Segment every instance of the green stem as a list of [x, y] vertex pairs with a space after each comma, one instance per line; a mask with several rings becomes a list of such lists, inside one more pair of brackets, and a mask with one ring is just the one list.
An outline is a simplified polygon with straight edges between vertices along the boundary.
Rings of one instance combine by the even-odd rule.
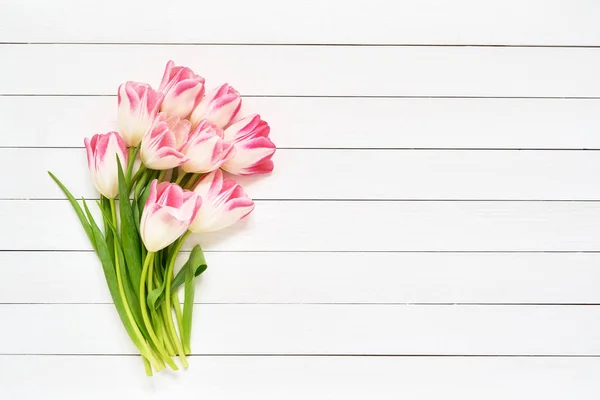
[[153, 376], [152, 367], [149, 361], [144, 357], [142, 357], [143, 359], [145, 370], [147, 376]]
[[177, 292], [173, 293], [172, 292], [173, 309], [174, 307], [177, 322], [180, 335], [182, 339], [182, 343], [185, 355], [190, 353], [189, 346], [186, 346], [186, 341], [184, 336], [183, 321], [183, 317], [182, 313], [181, 304]]
[[183, 188], [187, 187], [187, 184], [191, 177], [192, 179], [194, 175], [195, 174], [187, 173], [184, 178], [180, 183], [180, 186]]
[[167, 172], [167, 170], [161, 170], [157, 178], [158, 182], [158, 183], [162, 182], [163, 179]]
[[[176, 257], [184, 242], [191, 232], [187, 231], [176, 243], [170, 257], [165, 275], [166, 282], [165, 289], [165, 299], [164, 301], [166, 310], [170, 313], [171, 307], [171, 286], [173, 278], [173, 271]], [[185, 352], [181, 342], [179, 339], [174, 343], [182, 363], [186, 369], [188, 365], [185, 355]], [[172, 318], [166, 318], [167, 327], [172, 337], [176, 335], [175, 327]]]
[[[169, 333], [165, 327], [165, 323], [168, 313], [165, 313], [164, 302], [161, 306], [161, 311], [163, 316], [163, 320], [160, 325], [161, 333], [164, 339], [165, 346], [170, 355], [176, 355], [175, 351], [173, 341], [170, 337]], [[154, 286], [159, 287], [163, 285], [163, 281], [158, 270], [160, 268], [155, 268], [154, 281]]]
[[[143, 357], [149, 360], [157, 371], [161, 371], [161, 362], [155, 358], [150, 349], [137, 325], [133, 316], [125, 294], [120, 267], [120, 261], [118, 255], [117, 238], [115, 238], [114, 250], [115, 254], [115, 270], [119, 292], [125, 311], [127, 317], [134, 331], [137, 341], [136, 345], [139, 349]], [[110, 201], [111, 212], [113, 223], [115, 227], [117, 226], [116, 209], [115, 200], [113, 197]]]
[[172, 316], [170, 310], [166, 308], [166, 304], [164, 301], [161, 305], [161, 310], [163, 318], [163, 326], [165, 330], [166, 336], [170, 343], [173, 350], [173, 354], [179, 355], [177, 348], [177, 343], [179, 340], [177, 334], [174, 330], [170, 330], [168, 326], [168, 322], [166, 321], [172, 320]]
[[129, 184], [130, 191], [134, 188], [135, 184], [141, 179], [146, 172], [147, 170], [143, 163], [130, 180], [128, 180]]
[[204, 174], [193, 174], [191, 178], [189, 179], [185, 185], [185, 189], [192, 190], [196, 184], [203, 175]]
[[[139, 150], [139, 146], [135, 147], [131, 147], [129, 148], [128, 159], [128, 164], [126, 173], [125, 178], [126, 176], [126, 182], [130, 182], [130, 180], [133, 168], [137, 154]], [[144, 164], [139, 168], [142, 169], [143, 165]]]
[[140, 283], [140, 305], [142, 313], [142, 318], [152, 341], [159, 354], [170, 367], [174, 370], [178, 370], [178, 367], [168, 355], [164, 347], [157, 337], [149, 318], [146, 300], [145, 287], [146, 289], [146, 277], [148, 272], [149, 266], [152, 262], [155, 254], [154, 252], [148, 252], [142, 269]]
[[142, 190], [145, 186], [148, 181], [151, 177], [154, 171], [146, 169], [143, 174], [142, 178], [138, 181], [135, 187], [134, 194], [134, 199], [138, 199], [140, 194]]
[[179, 175], [177, 177], [175, 181], [175, 184], [179, 185], [182, 180], [186, 175], [186, 172], [185, 172], [181, 170]]

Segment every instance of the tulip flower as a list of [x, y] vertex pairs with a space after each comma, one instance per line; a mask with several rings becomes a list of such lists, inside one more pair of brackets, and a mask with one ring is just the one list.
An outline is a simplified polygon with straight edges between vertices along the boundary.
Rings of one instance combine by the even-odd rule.
[[184, 172], [200, 173], [204, 173], [212, 171], [219, 168], [225, 161], [232, 156], [235, 150], [233, 144], [223, 141], [223, 131], [220, 127], [216, 126], [203, 119], [196, 127], [189, 136], [187, 141], [181, 151], [187, 156], [188, 161], [181, 166]]
[[181, 66], [175, 66], [174, 61], [169, 61], [167, 65], [160, 85], [158, 91], [164, 95], [164, 99], [160, 110], [170, 116], [177, 116], [181, 118], [186, 118], [199, 103], [204, 95], [204, 78], [196, 74], [189, 68]]
[[190, 119], [193, 125], [198, 124], [203, 118], [214, 124], [223, 128], [227, 126], [239, 111], [241, 104], [241, 98], [239, 94], [234, 88], [227, 84], [223, 84], [210, 92], [203, 98], [191, 114]]
[[152, 89], [150, 85], [143, 83], [131, 82], [127, 82], [119, 86], [118, 93], [118, 121], [119, 131], [129, 146], [137, 146], [153, 124], [156, 118], [164, 96]]
[[84, 142], [87, 154], [88, 165], [94, 185], [101, 194], [110, 199], [114, 199], [118, 193], [118, 170], [116, 156], [118, 156], [123, 169], [126, 169], [128, 160], [126, 143], [120, 135], [116, 132], [110, 132], [106, 134], [99, 134], [93, 135], [91, 139], [85, 138]]
[[277, 148], [269, 138], [270, 128], [268, 124], [255, 114], [242, 119], [234, 123], [224, 131], [224, 139], [234, 145], [236, 153], [223, 164], [222, 168], [231, 173], [237, 175], [249, 175], [267, 173], [273, 171], [273, 163], [271, 159]]
[[191, 125], [189, 121], [180, 119], [179, 117], [166, 117], [161, 113], [149, 132], [145, 135], [141, 145], [140, 152], [141, 159], [143, 163], [147, 168], [157, 170], [168, 170], [179, 166], [186, 162], [187, 158], [184, 154], [180, 152], [181, 147], [185, 144], [189, 131]]
[[201, 179], [193, 191], [202, 198], [202, 204], [195, 218], [189, 228], [190, 232], [208, 232], [220, 230], [230, 226], [247, 216], [254, 208], [254, 203], [246, 194], [243, 188], [232, 179], [224, 179], [222, 170], [215, 170]]
[[183, 189], [177, 185], [167, 182], [159, 183], [155, 180], [151, 183], [149, 195], [142, 214], [140, 224], [140, 235], [146, 248], [150, 252], [156, 252], [171, 244], [186, 232], [201, 206], [202, 200], [196, 193]]

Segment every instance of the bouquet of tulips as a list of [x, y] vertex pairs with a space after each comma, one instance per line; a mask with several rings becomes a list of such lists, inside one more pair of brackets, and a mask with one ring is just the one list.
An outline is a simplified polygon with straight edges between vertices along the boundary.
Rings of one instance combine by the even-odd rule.
[[[205, 94], [205, 80], [187, 67], [177, 66], [170, 60], [157, 91], [146, 83], [126, 82], [118, 88], [118, 131], [95, 135], [85, 141], [88, 165], [93, 183], [100, 193], [100, 199], [97, 203], [101, 211], [103, 231], [94, 219], [85, 200], [80, 204], [55, 175], [49, 173], [70, 201], [101, 263], [112, 298], [125, 329], [142, 356], [147, 374], [164, 369], [167, 365], [174, 370], [179, 369], [173, 358], [177, 356], [184, 368], [189, 366], [185, 356], [190, 354], [192, 315], [194, 299], [194, 278], [206, 270], [206, 262], [200, 245], [194, 246], [186, 263], [176, 274], [174, 264], [184, 242], [190, 233], [215, 231], [228, 227], [249, 214], [254, 209], [254, 203], [235, 180], [226, 178], [223, 171], [235, 175], [263, 174], [272, 171], [275, 146], [269, 138], [270, 127], [257, 115], [238, 117], [242, 100], [238, 92], [226, 83]], [[177, 291], [184, 286], [184, 299], [182, 307]]]

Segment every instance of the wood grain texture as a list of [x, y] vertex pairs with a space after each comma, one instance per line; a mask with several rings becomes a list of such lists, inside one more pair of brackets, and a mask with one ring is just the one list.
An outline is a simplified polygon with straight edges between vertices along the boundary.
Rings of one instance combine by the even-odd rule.
[[[312, 253], [208, 252], [206, 256], [209, 266], [208, 271], [200, 278], [195, 297], [196, 303], [371, 303], [405, 304], [410, 303], [505, 303], [600, 304], [600, 253], [359, 253]], [[94, 252], [0, 252], [0, 303], [107, 303], [111, 302], [102, 271]], [[179, 260], [178, 267], [189, 256], [186, 252]], [[15, 282], [27, 282], [21, 286]], [[202, 314], [203, 305], [197, 311]]]
[[[230, 228], [210, 234], [192, 235], [189, 243], [200, 242], [205, 250], [232, 251], [596, 251], [600, 249], [597, 238], [600, 233], [600, 202], [402, 202], [368, 201], [361, 202], [345, 201], [260, 201], [252, 214], [242, 222]], [[3, 223], [0, 233], [0, 250], [87, 250], [91, 248], [68, 201], [6, 201], [0, 201], [0, 219]]]
[[60, 9], [42, 0], [5, 0], [0, 18], [0, 36], [4, 41], [31, 42], [118, 42], [168, 43], [321, 43], [434, 44], [559, 45], [599, 45], [600, 41], [596, 21], [600, 15], [600, 8], [594, 1], [574, 0], [532, 0], [525, 2], [516, 0], [485, 2], [474, 0], [447, 1], [441, 0], [404, 0], [391, 2], [384, 0], [319, 1], [310, 0], [299, 3], [284, 4], [275, 0], [259, 0], [251, 2], [189, 2], [182, 0], [170, 1], [167, 7], [163, 2], [138, 0], [125, 3], [116, 0], [82, 3], [75, 0], [62, 0]]
[[189, 397], [191, 393], [211, 399], [293, 400], [366, 399], [394, 400], [401, 398], [416, 400], [430, 399], [497, 400], [541, 398], [548, 400], [563, 400], [567, 398], [582, 400], [596, 400], [600, 387], [596, 372], [600, 366], [600, 358], [547, 358], [390, 357], [191, 357], [189, 370], [179, 374], [164, 373], [149, 379], [143, 375], [141, 363], [138, 357], [110, 356], [84, 356], [0, 356], [1, 396], [8, 399], [25, 398], [37, 398], [41, 392], [46, 400], [79, 400], [83, 392], [88, 400], [112, 398], [142, 398], [151, 400], [174, 396]]
[[[389, 98], [249, 97], [243, 99], [243, 114], [259, 113], [271, 126], [271, 137], [279, 148], [447, 148], [581, 149], [600, 148], [600, 115], [600, 99], [547, 99]], [[83, 147], [83, 138], [93, 134], [117, 129], [116, 96], [71, 97], [55, 96], [0, 96], [0, 119], [5, 130], [12, 134], [0, 135], [0, 147]], [[29, 117], [35, 109], [35, 118]]]
[[[234, 177], [254, 199], [306, 199], [427, 200], [600, 200], [600, 185], [590, 185], [600, 167], [600, 151], [536, 151], [410, 150], [329, 150], [279, 149], [273, 158], [277, 168], [268, 176]], [[96, 198], [100, 195], [91, 183], [84, 149], [0, 149], [0, 170], [7, 170], [25, 160], [37, 160], [31, 167], [24, 168], [20, 174], [7, 174], [4, 185], [0, 186], [0, 199], [63, 199], [64, 195], [53, 181], [45, 176], [45, 171], [40, 166], [58, 176], [74, 195]], [[34, 180], [38, 185], [30, 185]]]
[[[237, 45], [228, 46], [184, 45], [179, 46], [151, 45], [68, 45], [0, 45], [0, 59], [4, 60], [4, 72], [0, 77], [0, 94], [114, 95], [122, 81], [135, 80], [157, 85], [162, 76], [166, 61], [170, 59], [192, 68], [207, 79], [209, 89], [228, 81], [244, 95], [329, 96], [444, 96], [525, 97], [600, 97], [600, 81], [596, 73], [600, 67], [600, 49], [578, 48], [439, 47], [331, 46], [259, 46]], [[28, 79], [14, 79], [17, 75]]]
[[[194, 313], [193, 354], [226, 354], [243, 355], [247, 354], [400, 355], [600, 355], [600, 306], [565, 306], [397, 305], [307, 305], [205, 304]], [[139, 354], [121, 325], [113, 304], [56, 304], [52, 305], [0, 305], [0, 320], [12, 329], [0, 329], [0, 354]], [[38, 330], [43, 326], [43, 336]]]

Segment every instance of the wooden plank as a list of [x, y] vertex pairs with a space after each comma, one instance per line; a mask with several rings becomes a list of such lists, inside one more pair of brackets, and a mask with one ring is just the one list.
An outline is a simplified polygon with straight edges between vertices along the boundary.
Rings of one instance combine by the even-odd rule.
[[253, 46], [245, 45], [221, 46], [99, 45], [0, 45], [0, 59], [4, 60], [4, 72], [0, 77], [0, 94], [19, 94], [114, 95], [119, 84], [127, 80], [145, 81], [155, 85], [159, 82], [167, 60], [174, 59], [177, 63], [190, 66], [207, 79], [207, 86], [213, 87], [226, 81], [235, 86], [244, 95], [328, 96], [467, 96], [502, 97], [600, 97], [600, 82], [597, 72], [600, 68], [600, 49], [582, 48], [436, 47], [340, 46]]
[[308, 0], [301, 3], [285, 4], [272, 0], [191, 3], [183, 0], [170, 1], [168, 7], [157, 0], [121, 2], [113, 0], [89, 4], [71, 0], [63, 0], [60, 7], [53, 7], [43, 0], [10, 0], [3, 3], [3, 12], [0, 16], [0, 38], [10, 42], [106, 42], [181, 43], [364, 43], [399, 44], [599, 45], [600, 37], [595, 23], [600, 16], [599, 6], [592, 1], [542, 0], [531, 0], [525, 3], [515, 0], [488, 2], [484, 4], [476, 0], [464, 0], [449, 2], [441, 0], [406, 0], [390, 2], [385, 0], [320, 1]]
[[[258, 199], [312, 199], [441, 200], [600, 200], [600, 186], [591, 184], [600, 168], [600, 158], [597, 151], [582, 151], [430, 150], [297, 150], [281, 149], [273, 157], [276, 167], [270, 176], [236, 177], [237, 181], [245, 187], [251, 197]], [[25, 160], [32, 160], [58, 176], [74, 194], [88, 198], [98, 198], [98, 193], [90, 180], [84, 149], [12, 149], [0, 149], [0, 170], [9, 170]], [[63, 199], [64, 195], [52, 180], [46, 177], [43, 169], [25, 168], [20, 174], [7, 174], [4, 185], [0, 186], [0, 198], [17, 199]]]
[[382, 400], [394, 400], [401, 398], [428, 400], [459, 398], [465, 400], [528, 400], [535, 397], [550, 400], [573, 398], [580, 400], [596, 400], [600, 392], [596, 371], [600, 368], [600, 358], [545, 358], [389, 357], [191, 357], [189, 370], [179, 374], [161, 373], [150, 379], [144, 376], [140, 361], [137, 357], [115, 356], [105, 357], [83, 356], [0, 356], [0, 396], [7, 399], [26, 398], [43, 398], [49, 400], [79, 400], [84, 392], [86, 400], [127, 398], [162, 399], [166, 396], [189, 397], [191, 392], [200, 397], [212, 399], [293, 400], [342, 398], [352, 400], [375, 398]]
[[[600, 306], [517, 306], [447, 305], [309, 305], [206, 304], [195, 309], [192, 348], [194, 354], [222, 355], [266, 354], [439, 355], [600, 355]], [[0, 305], [0, 319], [9, 329], [0, 329], [0, 354], [138, 354], [121, 324], [117, 313], [112, 304], [65, 304], [37, 305]]]
[[[597, 238], [600, 233], [600, 202], [447, 202], [313, 201], [260, 201], [252, 215], [235, 226], [215, 233], [191, 236], [190, 242], [201, 242], [205, 250], [234, 251], [595, 251], [600, 249]], [[0, 200], [0, 218], [7, 229], [0, 230], [1, 250], [86, 250], [91, 248], [68, 201]], [[98, 219], [100, 214], [93, 208]]]
[[[210, 252], [206, 254], [210, 269], [202, 276], [196, 292], [196, 303], [478, 303], [556, 303], [600, 304], [600, 253], [391, 253], [259, 253], [255, 252], [233, 253]], [[111, 302], [100, 265], [93, 252], [0, 252], [0, 303], [107, 303]], [[177, 265], [181, 265], [189, 254], [183, 254]], [[27, 284], [15, 285], [15, 281]]]
[[[242, 114], [259, 113], [272, 126], [271, 135], [278, 147], [289, 148], [497, 148], [568, 149], [600, 148], [600, 120], [598, 116], [600, 99], [519, 99], [421, 98], [353, 98], [252, 97], [244, 99]], [[0, 98], [0, 119], [8, 135], [0, 135], [0, 147], [83, 147], [83, 137], [116, 129], [116, 97], [9, 96]], [[29, 117], [35, 111], [36, 118]]]

